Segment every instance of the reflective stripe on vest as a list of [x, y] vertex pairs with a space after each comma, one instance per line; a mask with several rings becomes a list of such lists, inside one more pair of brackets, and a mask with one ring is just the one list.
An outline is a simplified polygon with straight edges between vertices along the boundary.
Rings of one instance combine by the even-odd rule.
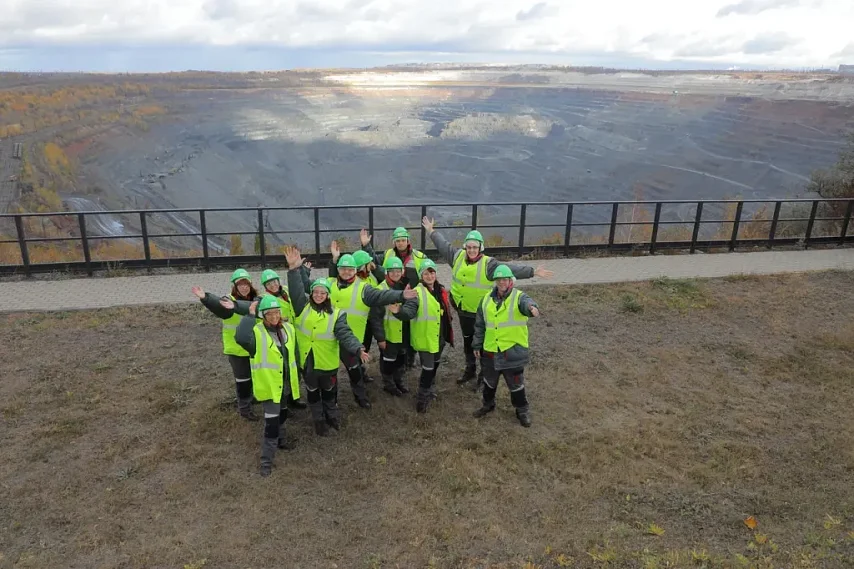
[[365, 287], [369, 286], [366, 282], [358, 280], [354, 281], [348, 288], [344, 289], [339, 288], [337, 279], [330, 279], [330, 283], [331, 293], [330, 297], [333, 305], [340, 310], [346, 313], [347, 322], [352, 331], [358, 338], [363, 339], [368, 322], [369, 308], [362, 299], [363, 291]]
[[[281, 400], [284, 377], [284, 355], [275, 340], [265, 326], [262, 319], [254, 327], [256, 350], [255, 355], [251, 357], [250, 364], [253, 382], [253, 393], [258, 401], [272, 400], [278, 404]], [[284, 348], [288, 355], [288, 371], [289, 383], [292, 395], [295, 399], [299, 399], [299, 380], [296, 361], [296, 335], [294, 329], [289, 323], [282, 322], [282, 337]]]
[[[336, 307], [331, 314], [313, 309], [310, 305], [306, 305], [299, 317], [299, 322], [297, 330], [297, 339], [300, 357], [300, 366], [304, 368], [309, 352], [313, 353], [315, 369], [319, 371], [337, 370], [339, 361], [338, 344], [334, 334], [334, 327], [341, 313]], [[317, 329], [311, 321], [323, 321], [323, 326]]]
[[485, 327], [484, 346], [485, 351], [494, 352], [505, 351], [515, 345], [528, 348], [528, 332], [527, 323], [529, 318], [520, 311], [518, 303], [521, 291], [515, 288], [499, 308], [491, 294], [482, 300], [482, 309]]
[[423, 285], [419, 284], [415, 289], [419, 295], [419, 304], [416, 316], [411, 322], [410, 345], [417, 351], [432, 353], [439, 353], [439, 339], [441, 332], [441, 317], [443, 310], [442, 306]]
[[[383, 307], [384, 312], [383, 323], [383, 327], [385, 334], [386, 341], [389, 342], [399, 344], [403, 342], [403, 322], [400, 320], [390, 311], [388, 306]], [[390, 287], [387, 281], [383, 281], [378, 287], [379, 290], [390, 290]]]
[[[223, 353], [227, 355], [232, 355], [242, 357], [249, 357], [249, 353], [245, 350], [234, 340], [234, 335], [242, 316], [235, 313], [230, 318], [222, 320], [222, 333]], [[236, 300], [234, 296], [228, 295], [232, 302]]]
[[[454, 301], [463, 311], [475, 313], [480, 303], [493, 287], [493, 283], [488, 279], [487, 270], [489, 257], [483, 256], [473, 265], [466, 263], [466, 252], [461, 249], [453, 263], [452, 272], [452, 281], [451, 294]], [[471, 273], [474, 268], [474, 274]]]

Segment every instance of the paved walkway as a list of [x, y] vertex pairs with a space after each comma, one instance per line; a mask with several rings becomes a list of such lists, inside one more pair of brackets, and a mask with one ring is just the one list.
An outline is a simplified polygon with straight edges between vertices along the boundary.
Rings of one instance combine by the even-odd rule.
[[[651, 256], [647, 257], [616, 257], [581, 259], [561, 259], [538, 262], [555, 273], [552, 279], [534, 279], [520, 283], [526, 286], [556, 284], [584, 284], [641, 281], [662, 277], [677, 278], [707, 278], [743, 274], [767, 274], [835, 270], [854, 270], [854, 248], [822, 250]], [[86, 309], [133, 305], [193, 302], [195, 298], [189, 289], [196, 284], [208, 291], [222, 294], [227, 291], [230, 272], [202, 273], [104, 278], [90, 278], [54, 281], [25, 281], [0, 284], [0, 312]], [[439, 281], [450, 284], [450, 268], [444, 263], [439, 266]], [[313, 276], [326, 275], [326, 269], [313, 270]]]

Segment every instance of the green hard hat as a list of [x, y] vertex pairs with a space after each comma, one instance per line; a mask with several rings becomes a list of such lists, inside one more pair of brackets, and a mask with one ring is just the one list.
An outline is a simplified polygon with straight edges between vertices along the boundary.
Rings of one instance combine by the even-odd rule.
[[343, 254], [339, 259], [337, 263], [337, 268], [356, 268], [356, 263], [353, 255], [349, 254]]
[[261, 284], [263, 285], [272, 280], [278, 279], [280, 280], [279, 276], [274, 270], [270, 269], [265, 269], [261, 274]]
[[467, 234], [464, 241], [477, 241], [482, 245], [484, 244], [484, 240], [482, 235], [479, 231], [475, 230], [470, 230]]
[[262, 297], [259, 303], [258, 308], [258, 313], [261, 314], [268, 310], [275, 309], [280, 309], [281, 307], [278, 301], [275, 296], [269, 294]]
[[373, 260], [370, 254], [363, 250], [356, 250], [352, 256], [354, 260], [356, 267], [360, 267], [369, 264]]
[[493, 280], [501, 278], [515, 278], [510, 268], [506, 265], [502, 264], [497, 267], [496, 268], [493, 275]]
[[383, 267], [387, 270], [391, 270], [396, 269], [403, 270], [404, 266], [402, 260], [396, 256], [391, 256], [384, 262]]
[[312, 292], [316, 287], [321, 287], [325, 289], [329, 293], [331, 292], [331, 288], [327, 280], [322, 278], [319, 278], [312, 282], [310, 289]]
[[251, 282], [250, 274], [244, 268], [239, 268], [233, 272], [231, 278], [231, 283], [235, 283], [239, 280], [243, 279], [247, 280]]
[[421, 274], [428, 269], [433, 269], [434, 271], [436, 270], [436, 266], [434, 262], [430, 259], [425, 259], [421, 264], [419, 271], [419, 275]]
[[411, 237], [407, 229], [403, 227], [397, 227], [394, 231], [392, 235], [392, 239], [395, 240], [404, 238], [411, 239]]

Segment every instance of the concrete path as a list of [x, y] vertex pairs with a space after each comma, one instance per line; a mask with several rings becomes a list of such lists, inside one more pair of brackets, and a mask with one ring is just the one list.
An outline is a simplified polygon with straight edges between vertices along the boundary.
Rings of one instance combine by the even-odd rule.
[[[519, 283], [523, 286], [558, 284], [584, 284], [641, 281], [660, 277], [679, 278], [707, 278], [743, 274], [766, 274], [836, 270], [854, 270], [854, 248], [842, 249], [679, 255], [666, 255], [647, 257], [619, 257], [547, 260], [538, 263], [553, 271], [554, 277], [548, 280], [537, 278]], [[0, 312], [89, 309], [118, 306], [192, 302], [196, 299], [189, 290], [194, 285], [199, 285], [207, 291], [223, 294], [228, 290], [230, 272], [222, 272], [104, 278], [90, 278], [54, 281], [28, 281], [0, 283]], [[439, 266], [439, 281], [450, 284], [450, 268], [444, 263]], [[313, 270], [313, 277], [325, 275], [326, 269]]]

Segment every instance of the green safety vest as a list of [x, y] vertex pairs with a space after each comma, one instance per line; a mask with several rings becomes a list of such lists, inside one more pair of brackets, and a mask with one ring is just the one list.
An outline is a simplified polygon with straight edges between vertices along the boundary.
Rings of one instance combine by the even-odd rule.
[[[419, 275], [422, 262], [428, 257], [421, 252], [413, 248], [408, 261], [404, 266], [404, 269], [414, 269]], [[391, 247], [391, 249], [386, 250], [383, 261], [383, 265], [389, 258], [397, 256], [395, 249]]]
[[487, 278], [487, 268], [490, 257], [482, 256], [477, 263], [472, 264], [466, 263], [466, 252], [461, 250], [454, 261], [452, 268], [452, 280], [451, 295], [456, 305], [466, 312], [476, 313], [478, 307], [483, 299], [493, 287], [493, 283]]
[[371, 272], [368, 276], [367, 278], [356, 277], [360, 280], [358, 281], [364, 282], [370, 286], [376, 288], [380, 285], [376, 278]]
[[520, 290], [514, 289], [499, 307], [491, 295], [483, 299], [482, 306], [485, 328], [485, 334], [483, 346], [484, 351], [496, 353], [505, 351], [516, 345], [526, 348], [529, 346], [527, 321], [528, 317], [522, 313], [519, 307], [519, 300]]
[[[222, 333], [223, 353], [227, 355], [231, 355], [243, 357], [249, 357], [249, 353], [245, 350], [235, 341], [234, 336], [242, 316], [236, 313], [229, 318], [222, 321]], [[232, 301], [237, 301], [233, 295], [229, 295]]]
[[[256, 348], [254, 356], [250, 359], [253, 393], [256, 400], [261, 401], [273, 400], [274, 403], [280, 403], [283, 389], [284, 367], [284, 355], [270, 333], [265, 326], [262, 319], [254, 327], [255, 344]], [[299, 378], [297, 370], [296, 353], [296, 335], [293, 327], [290, 323], [282, 322], [282, 331], [284, 346], [288, 355], [288, 372], [291, 391], [294, 399], [299, 399]]]
[[[384, 306], [384, 312], [383, 325], [386, 341], [397, 344], [401, 344], [403, 341], [403, 322], [400, 320], [390, 311], [388, 306]], [[387, 281], [383, 281], [378, 287], [379, 290], [390, 290], [390, 287]]]
[[416, 317], [410, 321], [410, 343], [413, 349], [420, 352], [438, 353], [441, 327], [441, 317], [443, 313], [442, 305], [436, 300], [427, 288], [420, 284], [414, 289], [418, 294], [418, 309]]
[[296, 336], [300, 354], [300, 367], [304, 368], [309, 352], [314, 354], [314, 368], [320, 371], [337, 370], [339, 365], [339, 346], [334, 334], [334, 326], [340, 315], [340, 311], [336, 307], [331, 314], [313, 309], [310, 305], [306, 305], [299, 317]]
[[364, 337], [368, 322], [369, 308], [364, 302], [362, 296], [364, 287], [368, 286], [367, 281], [356, 280], [346, 288], [343, 289], [339, 288], [337, 278], [330, 277], [328, 280], [331, 289], [330, 298], [333, 306], [346, 313], [346, 320], [353, 333], [361, 341]]

